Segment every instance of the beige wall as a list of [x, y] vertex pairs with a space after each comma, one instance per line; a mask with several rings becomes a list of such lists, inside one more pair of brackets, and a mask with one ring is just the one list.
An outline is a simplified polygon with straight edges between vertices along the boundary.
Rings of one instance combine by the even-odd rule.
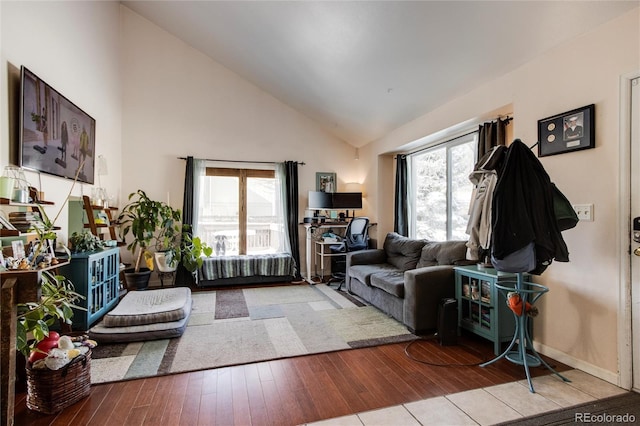
[[[96, 155], [104, 155], [108, 162], [109, 175], [100, 180], [111, 194], [117, 194], [120, 186], [121, 128], [121, 83], [119, 63], [119, 5], [112, 2], [4, 2], [0, 4], [1, 12], [0, 99], [0, 169], [11, 162], [10, 147], [17, 146], [20, 73], [20, 66], [24, 65], [94, 118], [96, 119]], [[47, 208], [49, 216], [56, 215], [71, 187], [72, 181], [42, 174], [40, 179], [36, 173], [26, 172], [27, 180], [34, 186], [38, 186], [40, 181], [47, 200], [56, 202], [56, 206]], [[67, 228], [67, 211], [65, 207], [56, 223], [63, 228], [59, 235], [59, 241], [66, 242]], [[92, 185], [76, 185], [73, 192], [74, 196], [91, 195]]]
[[618, 223], [619, 171], [619, 85], [621, 75], [640, 70], [639, 8], [557, 48], [524, 65], [518, 69], [442, 106], [406, 125], [361, 150], [361, 156], [368, 156], [372, 167], [367, 173], [367, 186], [377, 188], [368, 201], [378, 207], [376, 213], [380, 234], [393, 229], [393, 216], [386, 206], [393, 205], [393, 189], [388, 183], [390, 161], [384, 160], [391, 151], [401, 149], [412, 141], [454, 125], [486, 116], [505, 107], [513, 112], [513, 135], [531, 146], [537, 139], [537, 120], [592, 103], [596, 105], [596, 149], [542, 158], [541, 162], [555, 183], [574, 204], [594, 203], [594, 222], [580, 222], [577, 227], [562, 233], [569, 247], [571, 263], [555, 263], [535, 281], [549, 286], [551, 292], [540, 300], [541, 315], [535, 321], [535, 339], [546, 352], [611, 381], [618, 381], [617, 316], [620, 286], [624, 283], [619, 271], [618, 237], [620, 227]]
[[[307, 191], [315, 189], [315, 172], [337, 172], [338, 190], [342, 190], [346, 182], [362, 181], [361, 162], [355, 160], [354, 148], [322, 131], [315, 123], [270, 95], [127, 8], [122, 6], [122, 55], [124, 86], [123, 119], [123, 150], [122, 165], [127, 177], [123, 180], [122, 193], [127, 194], [141, 188], [152, 197], [166, 200], [169, 191], [172, 206], [182, 208], [184, 173], [185, 162], [177, 158], [191, 155], [198, 158], [281, 162], [287, 160], [303, 161], [307, 165], [299, 167], [300, 211], [302, 216], [307, 203]], [[304, 244], [302, 244], [302, 257], [304, 265]]]

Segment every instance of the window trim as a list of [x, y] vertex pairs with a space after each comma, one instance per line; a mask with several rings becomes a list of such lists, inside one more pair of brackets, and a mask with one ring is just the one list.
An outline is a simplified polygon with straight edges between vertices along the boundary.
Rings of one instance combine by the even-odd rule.
[[247, 178], [270, 178], [275, 179], [275, 170], [267, 169], [248, 169], [232, 168], [206, 167], [205, 176], [239, 177], [239, 195], [238, 234], [238, 253], [244, 256], [247, 252], [247, 230], [248, 222], [247, 199]]

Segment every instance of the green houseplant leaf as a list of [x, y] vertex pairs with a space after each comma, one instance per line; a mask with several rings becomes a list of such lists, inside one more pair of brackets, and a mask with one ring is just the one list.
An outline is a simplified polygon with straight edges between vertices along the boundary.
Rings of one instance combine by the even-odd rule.
[[120, 236], [124, 242], [129, 233], [132, 237], [132, 241], [127, 245], [127, 249], [131, 251], [135, 259], [135, 272], [139, 272], [143, 255], [155, 240], [156, 249], [165, 246], [164, 250], [171, 250], [174, 258], [180, 257], [178, 240], [180, 236], [181, 224], [181, 210], [172, 208], [163, 202], [151, 200], [144, 191], [140, 190], [129, 195], [130, 202], [123, 209], [118, 218], [120, 225]]
[[17, 350], [27, 357], [37, 344], [49, 335], [49, 329], [58, 320], [70, 325], [73, 315], [73, 309], [87, 310], [74, 304], [85, 297], [76, 292], [72, 283], [63, 276], [53, 274], [48, 271], [43, 271], [41, 277], [42, 298], [36, 302], [30, 302], [17, 305]]

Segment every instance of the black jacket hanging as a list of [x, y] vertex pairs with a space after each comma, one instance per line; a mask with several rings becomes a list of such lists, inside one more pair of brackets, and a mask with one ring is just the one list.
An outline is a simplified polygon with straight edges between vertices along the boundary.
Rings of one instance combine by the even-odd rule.
[[509, 147], [503, 168], [495, 188], [492, 209], [492, 256], [497, 259], [503, 259], [534, 242], [535, 263], [536, 267], [529, 271], [509, 271], [512, 272], [528, 272], [540, 275], [553, 260], [568, 262], [568, 249], [563, 239], [554, 213], [553, 188], [549, 177], [539, 160], [524, 143], [517, 138]]

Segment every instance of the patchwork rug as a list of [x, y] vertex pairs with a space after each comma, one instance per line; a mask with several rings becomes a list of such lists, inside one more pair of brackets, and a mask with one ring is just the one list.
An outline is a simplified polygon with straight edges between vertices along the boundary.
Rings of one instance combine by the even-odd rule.
[[323, 284], [312, 286], [302, 285], [220, 290], [192, 293], [193, 307], [188, 326], [180, 338], [131, 343], [99, 345], [92, 353], [91, 380], [94, 384], [221, 367], [289, 357], [412, 340], [416, 338], [402, 324], [371, 306], [365, 305]]

